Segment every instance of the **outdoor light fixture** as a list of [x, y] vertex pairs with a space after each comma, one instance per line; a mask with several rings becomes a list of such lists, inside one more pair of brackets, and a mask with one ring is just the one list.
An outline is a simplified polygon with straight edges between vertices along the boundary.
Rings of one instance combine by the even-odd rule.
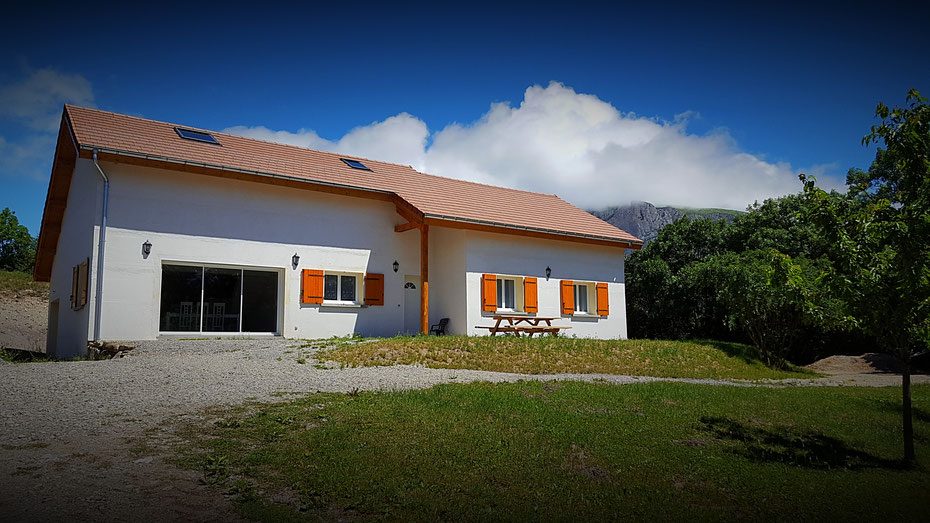
[[548, 265], [545, 270], [546, 278], [547, 282], [549, 280], [551, 273], [551, 269]]
[[152, 245], [147, 239], [142, 245], [142, 251], [143, 255], [147, 256], [150, 254]]
[[295, 269], [298, 265], [299, 261], [299, 256], [295, 251], [295, 253], [292, 257], [292, 264]]
[[393, 270], [395, 273], [398, 272], [399, 266], [398, 260], [397, 262], [396, 259], [393, 263]]

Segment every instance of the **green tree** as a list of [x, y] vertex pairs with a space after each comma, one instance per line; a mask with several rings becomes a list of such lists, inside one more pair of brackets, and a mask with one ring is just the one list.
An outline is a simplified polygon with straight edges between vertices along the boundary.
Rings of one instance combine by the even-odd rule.
[[784, 368], [798, 340], [805, 339], [806, 327], [811, 326], [820, 330], [830, 330], [837, 316], [835, 303], [819, 284], [817, 267], [805, 258], [793, 259], [775, 249], [750, 250], [739, 253], [730, 252], [710, 258], [702, 263], [706, 277], [714, 282], [720, 301], [724, 306], [731, 329], [743, 331], [759, 351], [762, 358], [768, 365]]
[[868, 172], [852, 170], [847, 178], [847, 198], [835, 199], [817, 187], [813, 177], [800, 176], [806, 194], [812, 202], [810, 217], [828, 240], [836, 266], [829, 273], [831, 285], [847, 302], [850, 315], [862, 329], [874, 337], [883, 350], [897, 356], [903, 364], [902, 382], [903, 426], [905, 463], [915, 464], [910, 383], [911, 359], [930, 347], [930, 107], [915, 89], [907, 94], [906, 107], [889, 108], [880, 102], [875, 113], [881, 120], [862, 141], [864, 145], [874, 143], [883, 144]]
[[32, 272], [35, 258], [37, 240], [29, 234], [28, 229], [19, 223], [14, 211], [6, 207], [0, 214], [0, 270]]

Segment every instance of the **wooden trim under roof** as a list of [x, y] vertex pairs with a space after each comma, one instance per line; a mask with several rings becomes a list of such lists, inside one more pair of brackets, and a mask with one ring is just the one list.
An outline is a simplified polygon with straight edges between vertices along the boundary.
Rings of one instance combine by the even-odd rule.
[[33, 275], [34, 281], [49, 281], [56, 252], [72, 178], [78, 155], [78, 146], [74, 138], [67, 112], [63, 111], [48, 190], [41, 224]]

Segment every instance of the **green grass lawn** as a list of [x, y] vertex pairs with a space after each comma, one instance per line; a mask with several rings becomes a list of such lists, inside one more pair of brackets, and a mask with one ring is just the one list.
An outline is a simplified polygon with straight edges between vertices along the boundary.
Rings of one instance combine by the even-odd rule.
[[816, 373], [797, 367], [781, 370], [769, 368], [756, 358], [754, 348], [745, 345], [714, 341], [604, 340], [544, 337], [540, 338], [442, 336], [401, 337], [371, 340], [365, 343], [338, 342], [320, 352], [316, 357], [321, 361], [334, 361], [346, 366], [377, 366], [403, 364], [417, 364], [435, 368], [470, 369], [538, 374], [551, 373], [598, 373], [666, 377], [734, 379], [771, 379], [816, 377]]
[[422, 391], [315, 395], [286, 403], [243, 406], [210, 413], [219, 420], [209, 426], [190, 425], [180, 429], [179, 464], [203, 471], [204, 480], [234, 494], [241, 513], [258, 520], [378, 519], [407, 520], [649, 519], [882, 520], [930, 520], [930, 386], [914, 387], [915, 424], [919, 470], [900, 470], [897, 459], [901, 456], [899, 389], [822, 387], [779, 389], [663, 383], [620, 386], [574, 382], [523, 383], [445, 385]]

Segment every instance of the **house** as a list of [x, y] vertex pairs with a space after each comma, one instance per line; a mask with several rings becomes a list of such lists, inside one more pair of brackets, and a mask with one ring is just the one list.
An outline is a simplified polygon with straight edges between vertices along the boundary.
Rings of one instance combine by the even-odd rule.
[[448, 333], [474, 335], [489, 333], [475, 327], [492, 324], [491, 316], [500, 312], [557, 317], [578, 337], [625, 338], [624, 251], [642, 247], [641, 241], [553, 195], [509, 189], [424, 174], [410, 167], [263, 141], [69, 105], [63, 111], [39, 240], [34, 279], [50, 282], [48, 351], [62, 358], [84, 354], [88, 340], [143, 340], [169, 335], [274, 335], [297, 338], [319, 338], [359, 333], [368, 337], [423, 332], [442, 318], [450, 318]]

